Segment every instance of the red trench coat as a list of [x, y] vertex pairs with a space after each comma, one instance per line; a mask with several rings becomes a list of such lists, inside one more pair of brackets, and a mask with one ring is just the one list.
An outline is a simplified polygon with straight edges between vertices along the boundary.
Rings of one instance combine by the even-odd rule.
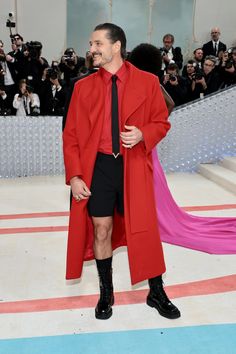
[[[144, 140], [131, 149], [124, 149], [124, 217], [116, 214], [114, 218], [114, 226], [112, 240], [113, 249], [123, 245], [127, 245], [131, 279], [132, 284], [165, 273], [165, 265], [162, 247], [159, 234], [153, 187], [152, 160], [151, 151], [155, 146], [166, 134], [171, 125], [167, 120], [168, 113], [157, 77], [153, 75], [139, 70], [129, 63], [126, 63], [129, 73], [124, 91], [121, 113], [123, 132], [125, 124], [137, 126], [142, 132]], [[90, 187], [97, 150], [103, 125], [105, 98], [103, 81], [98, 72], [77, 82], [74, 89], [70, 105], [65, 129], [63, 135], [63, 144], [66, 178], [67, 185], [73, 176], [81, 176], [89, 188]], [[82, 271], [83, 261], [93, 259], [93, 228], [91, 219], [87, 212], [86, 200], [76, 202], [73, 197], [70, 215], [68, 241], [66, 279], [80, 278]]]

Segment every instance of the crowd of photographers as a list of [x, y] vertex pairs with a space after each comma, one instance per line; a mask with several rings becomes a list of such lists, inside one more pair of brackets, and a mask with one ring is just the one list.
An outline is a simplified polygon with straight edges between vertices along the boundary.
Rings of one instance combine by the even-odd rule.
[[[64, 107], [66, 103], [66, 96], [69, 89], [71, 79], [82, 76], [94, 71], [91, 54], [87, 52], [85, 58], [78, 56], [73, 48], [67, 48], [59, 61], [53, 61], [50, 66], [48, 62], [42, 55], [42, 43], [37, 41], [24, 42], [20, 34], [11, 35], [12, 49], [7, 55], [4, 50], [4, 44], [0, 40], [0, 115], [19, 115], [23, 116], [32, 115], [63, 115]], [[227, 49], [225, 44], [220, 41], [220, 28], [212, 28], [211, 33], [211, 40], [201, 47], [194, 50], [192, 58], [183, 67], [183, 56], [180, 47], [174, 47], [174, 35], [166, 34], [163, 38], [163, 45], [160, 49], [161, 59], [159, 74], [160, 82], [172, 98], [177, 106], [209, 94], [236, 83], [236, 47]]]

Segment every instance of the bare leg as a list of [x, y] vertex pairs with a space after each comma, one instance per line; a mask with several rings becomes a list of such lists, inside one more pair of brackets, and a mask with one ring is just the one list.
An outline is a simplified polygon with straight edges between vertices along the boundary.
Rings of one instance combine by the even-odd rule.
[[112, 247], [111, 240], [113, 224], [113, 219], [112, 215], [107, 217], [92, 217], [92, 221], [94, 226], [94, 250], [95, 258], [100, 260], [108, 258], [112, 256]]

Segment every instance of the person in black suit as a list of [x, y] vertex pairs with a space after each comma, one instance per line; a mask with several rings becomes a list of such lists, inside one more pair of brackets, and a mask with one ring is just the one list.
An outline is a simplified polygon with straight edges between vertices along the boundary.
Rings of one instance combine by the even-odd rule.
[[196, 76], [195, 80], [192, 81], [192, 98], [195, 99], [199, 98], [217, 91], [221, 88], [222, 84], [222, 81], [219, 74], [218, 73], [215, 69], [216, 64], [216, 60], [215, 56], [207, 56], [204, 61], [202, 74], [197, 76]]
[[[192, 61], [196, 64], [199, 69], [203, 69], [203, 63], [204, 61], [203, 56], [203, 52], [202, 48], [196, 48], [193, 52], [193, 57]], [[188, 62], [183, 68], [182, 72], [182, 76], [187, 77], [188, 75], [188, 69], [187, 71]]]
[[78, 56], [73, 48], [67, 48], [64, 53], [59, 64], [59, 68], [62, 74], [63, 72], [64, 76], [64, 80], [66, 85], [69, 86], [70, 82], [71, 79], [77, 77], [80, 70], [85, 64], [85, 58]]
[[88, 76], [97, 71], [97, 68], [94, 68], [93, 65], [93, 59], [91, 54], [90, 51], [87, 51], [86, 54], [85, 62], [84, 66], [80, 68], [79, 75], [76, 77], [70, 79], [70, 83], [66, 94], [64, 110], [63, 115], [62, 126], [62, 130], [64, 130], [66, 122], [67, 115], [71, 98], [73, 93], [74, 86], [77, 81]]
[[174, 36], [171, 34], [165, 34], [163, 38], [163, 47], [161, 48], [160, 49], [162, 53], [162, 65], [161, 72], [159, 77], [163, 76], [166, 69], [169, 64], [175, 64], [177, 65], [179, 70], [182, 69], [183, 61], [183, 56], [180, 47], [173, 47], [174, 41]]
[[42, 115], [63, 116], [65, 103], [66, 93], [64, 82], [60, 78], [60, 73], [57, 62], [52, 62], [52, 65], [44, 70], [40, 86], [39, 92], [41, 113]]
[[[3, 91], [5, 92], [7, 99], [4, 98], [3, 102], [6, 106], [6, 102], [10, 102], [12, 103], [14, 96], [17, 91], [17, 88], [15, 84], [16, 82], [16, 74], [14, 62], [13, 64], [11, 60], [12, 58], [7, 54], [5, 54], [4, 49], [4, 45], [2, 41], [0, 41], [0, 87], [1, 85]], [[12, 104], [7, 104], [8, 112], [10, 111], [14, 115], [15, 111], [12, 106]], [[4, 94], [3, 97], [5, 97], [6, 96]]]
[[212, 40], [204, 44], [202, 50], [203, 48], [204, 57], [211, 55], [221, 58], [222, 54], [226, 51], [226, 45], [219, 40], [220, 36], [221, 33], [219, 28], [217, 27], [211, 29], [211, 36]]

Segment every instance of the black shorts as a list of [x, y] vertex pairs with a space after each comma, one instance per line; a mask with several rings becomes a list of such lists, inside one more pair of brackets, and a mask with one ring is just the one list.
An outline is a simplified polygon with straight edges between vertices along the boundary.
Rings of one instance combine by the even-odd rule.
[[124, 215], [124, 203], [123, 194], [124, 190], [123, 185], [123, 157], [119, 155], [116, 159], [113, 155], [104, 154], [99, 152], [96, 159], [90, 190], [91, 190], [91, 195], [88, 202], [88, 211], [90, 216], [98, 217], [113, 216], [115, 208], [117, 209], [118, 213]]

